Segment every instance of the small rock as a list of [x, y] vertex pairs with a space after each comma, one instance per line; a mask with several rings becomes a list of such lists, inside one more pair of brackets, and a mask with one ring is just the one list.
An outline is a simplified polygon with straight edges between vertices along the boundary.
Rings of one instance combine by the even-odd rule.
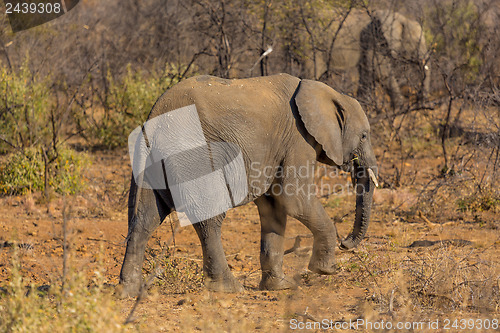
[[188, 305], [194, 305], [194, 304], [193, 300], [189, 297], [185, 298], [184, 298], [180, 300], [176, 303], [177, 306]]

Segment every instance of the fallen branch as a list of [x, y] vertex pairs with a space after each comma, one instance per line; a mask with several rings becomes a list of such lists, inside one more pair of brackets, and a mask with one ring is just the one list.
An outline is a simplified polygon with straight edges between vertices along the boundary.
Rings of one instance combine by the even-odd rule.
[[302, 320], [309, 320], [315, 322], [320, 322], [317, 318], [307, 312], [308, 311], [308, 307], [306, 307], [306, 311], [305, 309], [304, 313], [300, 313], [296, 312], [295, 315], [304, 319]]

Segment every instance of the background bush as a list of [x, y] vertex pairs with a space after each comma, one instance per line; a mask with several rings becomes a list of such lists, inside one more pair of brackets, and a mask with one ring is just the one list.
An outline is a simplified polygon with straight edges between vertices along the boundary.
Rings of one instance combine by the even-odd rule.
[[[33, 147], [25, 150], [10, 154], [7, 158], [5, 163], [0, 166], [0, 193], [9, 195], [16, 194], [24, 194], [31, 191], [41, 191], [45, 189], [45, 171], [43, 158], [40, 149]], [[90, 165], [90, 160], [85, 153], [79, 153], [71, 149], [65, 148], [61, 148], [57, 157], [51, 168], [48, 181], [48, 185], [57, 192], [63, 194], [73, 194], [81, 192], [85, 187], [85, 181], [84, 170]]]
[[167, 63], [162, 71], [147, 75], [140, 71], [133, 70], [130, 63], [123, 77], [114, 77], [109, 70], [106, 77], [106, 89], [99, 93], [91, 94], [89, 98], [81, 103], [81, 111], [75, 112], [75, 118], [80, 131], [91, 145], [108, 149], [113, 149], [119, 147], [125, 147], [128, 141], [128, 135], [145, 120], [155, 102], [164, 91], [179, 81], [180, 72], [183, 68], [177, 68]]
[[11, 147], [26, 148], [42, 143], [48, 137], [50, 129], [49, 123], [51, 104], [53, 100], [50, 89], [51, 83], [50, 77], [41, 78], [29, 69], [29, 58], [26, 58], [25, 62], [17, 69], [12, 70], [5, 66], [0, 66], [0, 153], [6, 153]]

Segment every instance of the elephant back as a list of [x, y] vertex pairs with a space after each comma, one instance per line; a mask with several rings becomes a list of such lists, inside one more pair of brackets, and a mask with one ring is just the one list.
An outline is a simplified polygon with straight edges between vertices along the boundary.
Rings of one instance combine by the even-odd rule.
[[427, 52], [425, 39], [421, 25], [417, 22], [399, 13], [387, 10], [378, 10], [373, 12], [373, 17], [380, 26], [380, 31], [385, 41], [388, 48], [391, 52], [393, 57], [400, 59], [420, 59], [424, 57]]
[[[365, 11], [359, 10], [353, 10], [346, 19], [338, 33], [334, 43], [331, 58], [331, 64], [335, 69], [346, 70], [356, 66], [361, 56], [361, 48], [360, 37], [362, 32], [370, 22], [370, 17]], [[335, 34], [339, 26], [337, 25], [332, 28], [331, 34]]]

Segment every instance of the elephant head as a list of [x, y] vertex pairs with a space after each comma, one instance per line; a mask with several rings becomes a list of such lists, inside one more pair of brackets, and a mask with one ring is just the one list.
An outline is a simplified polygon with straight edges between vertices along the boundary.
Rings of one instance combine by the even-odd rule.
[[[391, 98], [391, 103], [395, 106], [401, 105], [403, 98], [400, 87], [401, 81], [407, 80], [412, 85], [416, 85], [421, 82], [422, 86], [419, 90], [420, 99], [426, 99], [428, 95], [431, 77], [428, 59], [429, 54], [421, 25], [416, 21], [410, 19], [396, 12], [385, 10], [378, 10], [371, 12], [365, 10], [353, 9], [342, 23], [333, 24], [320, 39], [317, 53], [315, 57], [306, 53], [304, 57], [301, 77], [328, 80], [341, 73], [339, 84], [345, 80], [354, 84], [346, 88], [353, 92], [357, 91], [357, 96], [361, 101], [369, 99], [374, 90], [374, 85], [377, 81], [383, 86]], [[411, 72], [400, 70], [401, 64]]]
[[344, 249], [355, 248], [364, 237], [368, 227], [374, 187], [378, 186], [376, 178], [377, 174], [377, 165], [375, 155], [371, 146], [370, 127], [368, 120], [360, 105], [355, 99], [337, 92], [325, 84], [316, 81], [302, 80], [295, 98], [295, 102], [301, 119], [308, 134], [314, 138], [318, 161], [345, 169], [353, 162], [352, 170], [356, 186], [356, 211], [353, 232], [340, 244]]

